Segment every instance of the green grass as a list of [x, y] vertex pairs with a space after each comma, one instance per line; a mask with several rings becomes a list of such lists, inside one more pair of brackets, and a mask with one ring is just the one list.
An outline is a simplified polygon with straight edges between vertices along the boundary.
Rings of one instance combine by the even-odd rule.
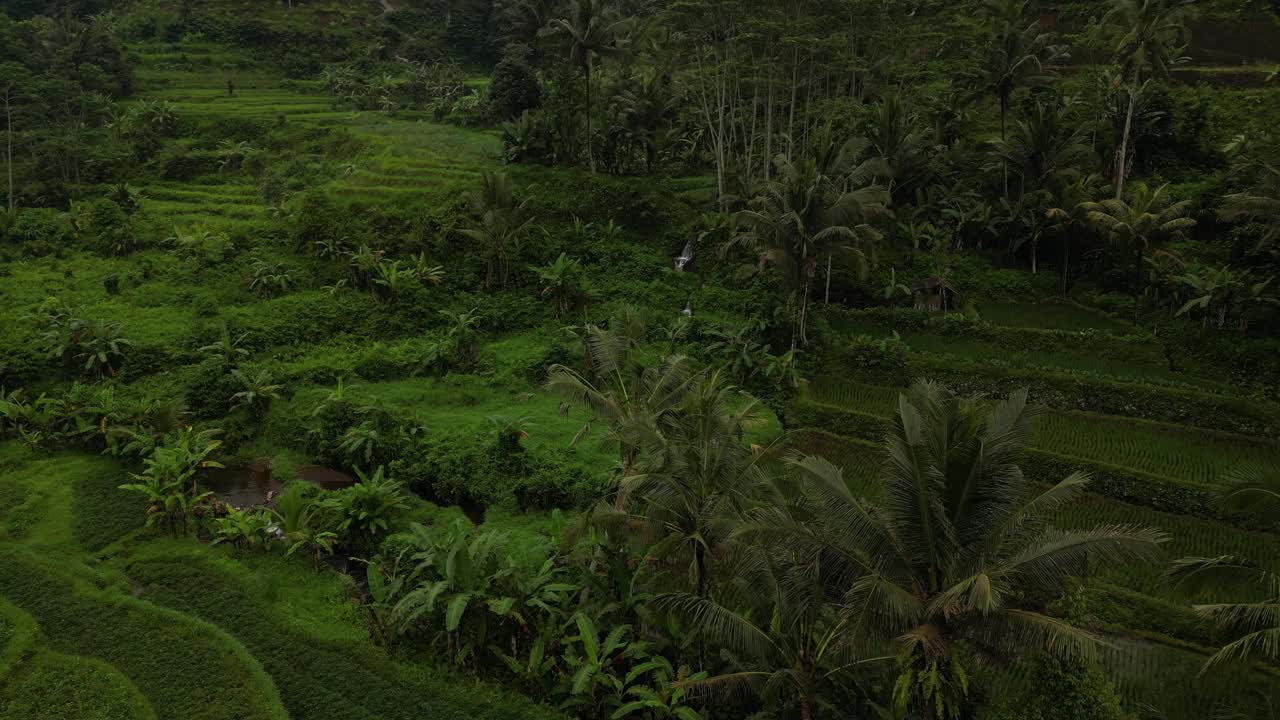
[[131, 481], [123, 470], [114, 472], [104, 469], [88, 469], [73, 481], [72, 496], [73, 532], [80, 545], [92, 552], [98, 551], [143, 526], [147, 507], [147, 500], [142, 494], [119, 489], [119, 484]]
[[1038, 303], [993, 302], [980, 302], [978, 310], [983, 320], [992, 324], [1011, 327], [1077, 331], [1094, 329], [1127, 335], [1135, 330], [1133, 325], [1088, 308], [1076, 304], [1052, 302]]
[[37, 637], [37, 627], [31, 616], [0, 596], [0, 685], [1, 687], [8, 674], [18, 667], [20, 663], [34, 651]]
[[[513, 390], [491, 387], [483, 377], [451, 375], [442, 379], [419, 377], [384, 382], [357, 384], [347, 394], [354, 402], [373, 405], [416, 418], [431, 432], [492, 433], [491, 417], [523, 418], [528, 437], [524, 444], [529, 448], [564, 449], [585, 468], [593, 472], [605, 472], [617, 461], [616, 449], [606, 436], [607, 427], [597, 421], [576, 446], [573, 439], [592, 419], [588, 410], [574, 407], [564, 414], [560, 412], [560, 399], [533, 387], [526, 390]], [[328, 395], [328, 388], [310, 387], [298, 391], [291, 400], [277, 404], [271, 411], [273, 424], [292, 426], [308, 417], [312, 409]], [[766, 445], [780, 435], [781, 429], [776, 417], [761, 407], [762, 418], [748, 435], [748, 441]]]
[[25, 664], [0, 691], [0, 720], [29, 720], [33, 718], [44, 718], [73, 720], [157, 720], [157, 715], [145, 698], [127, 678], [104, 661], [46, 652], [41, 652]]
[[216, 624], [239, 637], [263, 663], [279, 686], [290, 720], [418, 720], [426, 716], [439, 720], [462, 719], [476, 720], [554, 717], [551, 713], [500, 690], [462, 679], [450, 681], [423, 669], [397, 664], [366, 644], [319, 637], [298, 631], [280, 623], [272, 609], [254, 598], [244, 576], [197, 558], [170, 555], [166, 558], [142, 559], [128, 566], [130, 577], [145, 589], [144, 597]]
[[854, 492], [870, 497], [879, 496], [879, 474], [884, 460], [881, 448], [873, 443], [863, 442], [814, 429], [801, 429], [788, 434], [784, 444], [786, 450], [822, 457], [841, 469], [847, 483]]
[[[63, 455], [30, 461], [0, 473], [0, 519], [5, 519], [9, 531], [6, 540], [15, 541], [50, 552], [75, 553], [80, 547], [73, 510], [76, 484], [83, 478], [97, 476], [119, 477], [119, 470], [111, 459], [97, 456]], [[135, 508], [136, 504], [126, 499], [127, 507]]]
[[1049, 368], [1061, 371], [1095, 373], [1129, 380], [1173, 382], [1191, 384], [1215, 390], [1224, 390], [1222, 384], [1170, 371], [1161, 348], [1154, 342], [1141, 353], [1126, 357], [1111, 357], [1081, 342], [1079, 348], [1074, 350], [1051, 350], [1017, 349], [980, 339], [950, 336], [935, 332], [907, 332], [901, 334], [902, 340], [915, 351], [942, 356], [956, 356], [977, 362], [997, 357], [1001, 362], [1016, 366]]

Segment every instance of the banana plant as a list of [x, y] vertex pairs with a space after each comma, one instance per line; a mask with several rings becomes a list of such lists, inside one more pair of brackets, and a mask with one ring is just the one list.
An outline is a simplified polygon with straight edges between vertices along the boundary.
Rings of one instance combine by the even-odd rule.
[[419, 562], [410, 577], [418, 583], [396, 606], [396, 622], [406, 627], [423, 621], [440, 629], [448, 651], [456, 664], [463, 665], [474, 659], [475, 652], [487, 645], [487, 619], [483, 613], [504, 617], [515, 607], [515, 598], [496, 593], [498, 583], [512, 573], [512, 561], [498, 554], [505, 546], [505, 539], [496, 533], [486, 532], [474, 535], [461, 525], [442, 542], [431, 542], [422, 526], [416, 524], [410, 527], [412, 534], [424, 550], [413, 556]]
[[275, 537], [273, 527], [272, 516], [267, 511], [259, 511], [231, 509], [226, 516], [216, 519], [214, 544], [230, 543], [239, 551], [247, 549], [252, 550], [265, 550]]
[[569, 624], [577, 629], [577, 635], [567, 637], [564, 658], [569, 675], [567, 690], [568, 697], [561, 705], [562, 709], [575, 708], [586, 717], [602, 717], [609, 707], [622, 707], [627, 687], [624, 671], [631, 662], [648, 660], [647, 647], [644, 643], [627, 639], [632, 631], [632, 625], [616, 625], [606, 635], [601, 636], [594, 621], [584, 613], [578, 612]]
[[[702, 720], [702, 715], [687, 703], [689, 686], [706, 679], [707, 672], [689, 673], [687, 668], [681, 667], [677, 673], [666, 658], [656, 655], [651, 659], [629, 670], [624, 680], [628, 686], [625, 695], [633, 698], [617, 709], [610, 717], [614, 720], [640, 715], [648, 720], [674, 719], [679, 720]], [[650, 684], [636, 684], [636, 681], [646, 676]]]

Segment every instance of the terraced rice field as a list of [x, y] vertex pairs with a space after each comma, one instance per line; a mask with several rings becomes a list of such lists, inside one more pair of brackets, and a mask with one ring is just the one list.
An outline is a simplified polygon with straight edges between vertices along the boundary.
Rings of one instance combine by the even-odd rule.
[[[1083, 412], [1045, 411], [1039, 420], [1032, 444], [1037, 448], [1086, 461], [1136, 470], [1199, 485], [1218, 483], [1231, 469], [1244, 466], [1268, 468], [1280, 467], [1280, 442], [1205, 430], [1175, 424], [1154, 422]], [[892, 417], [900, 389], [831, 378], [818, 378], [811, 382], [808, 391], [809, 396], [822, 403], [867, 414]]]
[[1111, 317], [1103, 313], [1075, 304], [1054, 302], [1038, 303], [984, 302], [977, 307], [983, 321], [996, 325], [1012, 327], [1075, 331], [1088, 330], [1099, 330], [1123, 334], [1134, 332], [1135, 328], [1132, 324]]
[[1145, 472], [1202, 484], [1219, 482], [1227, 472], [1237, 466], [1280, 467], [1280, 446], [1264, 440], [1194, 429], [1166, 423], [1156, 423], [1081, 412], [1047, 412], [1039, 420], [1034, 440], [1034, 446], [1056, 453], [1139, 470]]
[[[251, 65], [246, 59], [214, 45], [189, 43], [178, 49], [168, 45], [143, 48], [138, 99], [171, 102], [179, 115], [345, 129], [364, 146], [357, 156], [343, 160], [343, 171], [323, 187], [337, 200], [359, 206], [399, 200], [453, 199], [477, 186], [482, 171], [499, 167], [501, 143], [497, 133], [469, 130], [431, 121], [424, 112], [401, 112], [392, 117], [376, 111], [356, 111], [335, 105], [318, 81], [287, 80], [275, 73], [256, 69], [237, 69], [234, 74], [235, 94], [228, 95], [226, 82], [219, 68], [226, 64]], [[233, 229], [239, 224], [267, 217], [267, 203], [261, 199], [256, 181], [242, 174], [231, 173], [182, 182], [151, 182], [140, 188], [147, 211], [178, 227], [200, 223], [212, 229]]]
[[1106, 525], [1157, 528], [1171, 537], [1163, 546], [1163, 557], [1151, 563], [1136, 563], [1114, 568], [1100, 568], [1105, 579], [1116, 585], [1152, 595], [1167, 595], [1170, 589], [1163, 576], [1168, 561], [1183, 557], [1215, 557], [1223, 555], [1235, 555], [1266, 563], [1275, 563], [1280, 557], [1280, 535], [1243, 530], [1207, 520], [1162, 512], [1089, 494], [1055, 514], [1055, 523], [1064, 528], [1084, 528]]

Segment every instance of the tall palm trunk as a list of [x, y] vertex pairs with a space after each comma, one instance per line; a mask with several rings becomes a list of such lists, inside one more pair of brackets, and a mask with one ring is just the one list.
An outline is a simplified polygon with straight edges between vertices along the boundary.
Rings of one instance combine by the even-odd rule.
[[[999, 100], [1000, 108], [1000, 119], [1001, 139], [1002, 145], [1006, 140], [1006, 128], [1007, 124], [1006, 120], [1008, 107], [1010, 101], [1008, 95], [1001, 93]], [[1002, 159], [1003, 194], [1006, 201], [1010, 198], [1009, 192], [1008, 173], [1008, 163]]]
[[824, 304], [830, 304], [830, 295], [832, 271], [832, 254], [828, 252], [827, 262], [825, 284]]
[[1135, 323], [1138, 318], [1140, 300], [1140, 296], [1142, 288], [1142, 268], [1144, 253], [1144, 245], [1138, 242], [1135, 257], [1134, 294], [1134, 317]]
[[1116, 160], [1116, 188], [1115, 199], [1120, 200], [1122, 195], [1127, 165], [1127, 158], [1133, 119], [1138, 91], [1138, 84], [1140, 77], [1140, 65], [1135, 64], [1134, 73], [1123, 132], [1121, 145]]
[[1064, 233], [1062, 240], [1062, 256], [1060, 269], [1061, 275], [1061, 293], [1064, 298], [1067, 297], [1068, 291], [1069, 265], [1070, 245], [1068, 233]]
[[5, 89], [4, 97], [7, 127], [6, 132], [7, 145], [6, 152], [7, 174], [7, 191], [8, 207], [11, 211], [15, 209], [13, 158], [13, 141], [12, 118], [11, 100], [12, 84]]
[[589, 56], [584, 66], [584, 73], [586, 88], [586, 141], [588, 153], [590, 170], [593, 174], [596, 173], [596, 165], [594, 153], [592, 134], [592, 98], [591, 65]]

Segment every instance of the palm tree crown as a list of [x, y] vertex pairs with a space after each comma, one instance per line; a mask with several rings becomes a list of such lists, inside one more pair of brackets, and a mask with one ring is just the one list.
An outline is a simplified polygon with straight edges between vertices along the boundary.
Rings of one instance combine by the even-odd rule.
[[[1044, 516], [1081, 493], [1089, 479], [1079, 472], [1046, 489], [1024, 478], [1017, 462], [1029, 440], [1037, 410], [1029, 406], [1025, 389], [987, 410], [976, 400], [962, 400], [935, 384], [921, 380], [900, 398], [897, 417], [886, 441], [887, 458], [883, 472], [883, 498], [874, 504], [856, 496], [840, 469], [822, 459], [810, 457], [794, 461], [804, 480], [805, 497], [790, 510], [763, 507], [749, 520], [743, 532], [814, 556], [832, 596], [839, 600], [846, 642], [897, 643], [902, 649], [901, 703], [921, 703], [922, 709], [957, 701], [966, 685], [960, 646], [982, 656], [1006, 657], [1045, 649], [1059, 654], [1091, 651], [1088, 634], [1035, 610], [1036, 598], [1051, 597], [1071, 575], [1085, 572], [1091, 560], [1117, 561], [1147, 554], [1165, 537], [1153, 530], [1105, 526], [1085, 531], [1057, 531]], [[944, 683], [919, 684], [920, 675], [948, 678]]]

